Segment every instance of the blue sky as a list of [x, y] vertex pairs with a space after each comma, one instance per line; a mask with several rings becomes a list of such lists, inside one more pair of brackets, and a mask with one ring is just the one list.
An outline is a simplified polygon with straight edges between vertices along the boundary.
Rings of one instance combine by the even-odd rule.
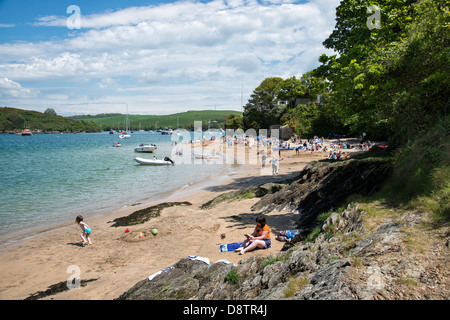
[[[127, 104], [131, 114], [167, 114], [196, 109], [241, 110], [241, 89], [244, 105], [254, 89], [267, 77], [277, 76], [281, 77], [300, 76], [318, 65], [317, 59], [323, 53], [332, 54], [322, 46], [323, 40], [332, 32], [335, 22], [335, 9], [340, 0], [205, 0], [171, 1], [127, 0], [91, 1], [79, 0], [27, 1], [0, 0], [0, 105], [42, 111], [50, 107], [62, 115], [124, 112]], [[66, 10], [73, 4], [80, 10], [79, 19]], [[73, 28], [73, 21], [79, 22], [80, 28]]]

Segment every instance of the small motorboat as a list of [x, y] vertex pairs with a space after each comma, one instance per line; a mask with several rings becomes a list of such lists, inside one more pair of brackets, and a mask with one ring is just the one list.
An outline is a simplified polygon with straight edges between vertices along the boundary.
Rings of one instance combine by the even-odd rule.
[[170, 158], [166, 157], [165, 156], [164, 160], [160, 160], [155, 158], [153, 159], [148, 159], [137, 157], [134, 160], [140, 164], [143, 165], [174, 165], [174, 163]]
[[157, 146], [153, 144], [140, 144], [138, 147], [134, 148], [134, 151], [137, 152], [146, 153], [150, 153], [154, 152], [157, 148]]
[[22, 129], [24, 130], [16, 135], [27, 136], [33, 136], [33, 135], [30, 130], [30, 129], [24, 128], [26, 129]]
[[114, 147], [121, 147], [121, 146], [120, 142], [116, 142], [113, 146]]
[[131, 137], [131, 135], [125, 132], [123, 133], [119, 136], [119, 138], [124, 139], [132, 138]]

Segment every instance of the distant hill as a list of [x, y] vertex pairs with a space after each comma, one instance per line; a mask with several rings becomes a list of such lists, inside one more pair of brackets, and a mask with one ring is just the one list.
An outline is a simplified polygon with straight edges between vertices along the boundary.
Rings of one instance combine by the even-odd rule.
[[102, 127], [92, 121], [84, 120], [77, 120], [56, 115], [54, 112], [50, 113], [43, 113], [35, 111], [25, 110], [14, 108], [4, 107], [0, 107], [0, 132], [17, 132], [23, 130], [24, 128], [28, 128], [33, 132], [98, 132], [102, 130]]
[[[130, 130], [150, 130], [170, 128], [174, 129], [179, 128], [190, 130], [192, 130], [194, 126], [194, 121], [202, 121], [202, 126], [203, 130], [208, 129], [208, 121], [210, 128], [224, 128], [224, 124], [228, 116], [233, 115], [241, 114], [241, 112], [229, 110], [205, 110], [201, 111], [190, 111], [166, 115], [128, 115]], [[112, 114], [84, 115], [71, 117], [73, 119], [85, 121], [91, 121], [101, 126], [104, 130], [115, 129], [113, 130], [125, 129], [125, 125], [126, 115], [114, 113]]]

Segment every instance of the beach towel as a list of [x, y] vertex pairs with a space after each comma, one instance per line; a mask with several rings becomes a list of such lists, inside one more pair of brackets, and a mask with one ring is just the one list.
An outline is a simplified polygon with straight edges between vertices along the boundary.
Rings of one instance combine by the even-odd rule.
[[210, 264], [210, 260], [207, 258], [196, 256], [188, 256], [187, 259], [192, 260], [202, 261], [203, 262], [207, 264]]
[[233, 251], [238, 248], [242, 246], [243, 242], [234, 242], [236, 243], [232, 243], [221, 245], [220, 246], [220, 252], [229, 252]]
[[166, 268], [153, 274], [148, 277], [148, 281], [149, 279], [150, 281], [158, 275], [163, 273], [169, 271], [169, 270], [175, 268], [172, 266], [167, 268]]
[[[217, 261], [214, 263], [219, 263], [219, 262], [227, 264], [231, 264], [232, 263], [225, 259], [221, 259]], [[233, 267], [237, 267], [237, 264], [233, 264]]]

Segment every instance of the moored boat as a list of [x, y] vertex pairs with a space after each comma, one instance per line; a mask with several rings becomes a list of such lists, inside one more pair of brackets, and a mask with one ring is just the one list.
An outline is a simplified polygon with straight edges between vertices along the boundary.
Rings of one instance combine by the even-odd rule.
[[143, 165], [157, 165], [155, 166], [162, 165], [173, 165], [174, 163], [170, 158], [166, 157], [165, 156], [164, 160], [160, 160], [155, 158], [153, 159], [148, 159], [137, 157], [134, 160], [140, 164]]
[[33, 136], [33, 135], [30, 130], [30, 129], [25, 128], [24, 130], [23, 128], [23, 131], [19, 133], [17, 133], [17, 135], [26, 136]]
[[131, 135], [125, 132], [126, 133], [123, 133], [118, 137], [122, 139], [127, 139], [131, 137]]
[[157, 148], [157, 146], [153, 144], [140, 144], [138, 147], [134, 148], [134, 151], [137, 152], [146, 153], [150, 153], [154, 152]]

